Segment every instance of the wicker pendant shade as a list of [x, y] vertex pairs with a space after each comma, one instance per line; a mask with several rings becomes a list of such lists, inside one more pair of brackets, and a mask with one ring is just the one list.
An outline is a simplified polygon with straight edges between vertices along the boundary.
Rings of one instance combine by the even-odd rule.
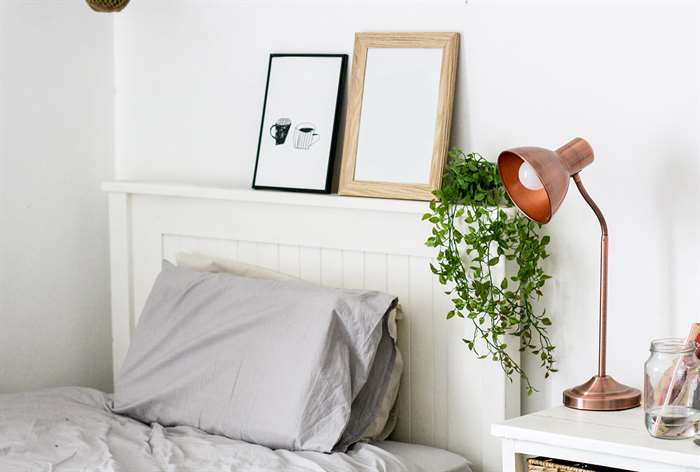
[[95, 11], [100, 12], [118, 12], [122, 10], [129, 2], [129, 0], [86, 0], [87, 4]]

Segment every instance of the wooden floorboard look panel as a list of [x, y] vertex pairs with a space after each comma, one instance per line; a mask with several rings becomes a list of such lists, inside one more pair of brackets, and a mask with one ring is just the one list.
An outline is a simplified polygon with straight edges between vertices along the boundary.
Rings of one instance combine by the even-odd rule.
[[390, 292], [400, 299], [399, 344], [405, 365], [398, 402], [399, 420], [393, 439], [442, 447], [464, 455], [471, 461], [475, 472], [500, 471], [500, 444], [489, 437], [490, 424], [515, 413], [508, 399], [519, 396], [519, 385], [506, 380], [498, 367], [488, 362], [475, 360], [465, 349], [461, 339], [469, 335], [468, 324], [459, 319], [444, 320], [451, 302], [431, 273], [429, 264], [435, 253], [423, 244], [431, 227], [420, 219], [428, 204], [413, 202], [170, 185], [115, 182], [102, 186], [109, 194], [110, 210], [112, 278], [112, 309], [114, 332], [114, 369], [121, 365], [133, 329], [164, 258], [173, 261], [178, 252], [192, 252], [259, 265], [329, 287], [362, 288]]

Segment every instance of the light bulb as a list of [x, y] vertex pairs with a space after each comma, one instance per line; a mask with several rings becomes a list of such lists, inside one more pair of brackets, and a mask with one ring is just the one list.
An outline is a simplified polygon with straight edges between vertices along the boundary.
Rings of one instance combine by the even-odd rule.
[[535, 171], [531, 165], [525, 161], [523, 161], [519, 168], [518, 175], [520, 181], [523, 186], [530, 190], [540, 190], [543, 186], [540, 180]]

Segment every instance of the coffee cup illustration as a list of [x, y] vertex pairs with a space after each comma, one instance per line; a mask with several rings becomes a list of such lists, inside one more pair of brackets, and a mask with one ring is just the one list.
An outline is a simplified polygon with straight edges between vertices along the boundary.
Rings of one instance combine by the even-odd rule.
[[294, 137], [294, 146], [296, 149], [307, 150], [314, 144], [320, 140], [320, 136], [317, 132], [316, 126], [313, 123], [305, 122], [300, 124], [295, 128]]
[[276, 123], [270, 127], [270, 133], [271, 137], [275, 140], [275, 145], [281, 145], [285, 143], [287, 137], [292, 123], [289, 118], [281, 118], [276, 121]]

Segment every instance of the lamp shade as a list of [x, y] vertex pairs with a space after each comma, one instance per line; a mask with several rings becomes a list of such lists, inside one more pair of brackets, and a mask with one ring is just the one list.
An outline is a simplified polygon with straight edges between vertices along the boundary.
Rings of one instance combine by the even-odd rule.
[[527, 217], [540, 224], [548, 223], [561, 204], [568, 190], [569, 178], [594, 161], [594, 155], [591, 146], [583, 138], [576, 138], [554, 151], [537, 147], [520, 147], [503, 151], [498, 157], [498, 167], [500, 176], [507, 193], [513, 202]]

